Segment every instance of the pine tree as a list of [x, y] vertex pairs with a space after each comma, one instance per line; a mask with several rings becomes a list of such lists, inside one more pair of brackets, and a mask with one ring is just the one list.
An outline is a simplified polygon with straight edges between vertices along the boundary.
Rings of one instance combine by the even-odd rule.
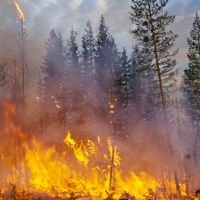
[[160, 4], [155, 0], [132, 0], [134, 5], [131, 6], [133, 13], [130, 13], [131, 17], [130, 18], [133, 24], [134, 24], [138, 27], [136, 29], [131, 31], [134, 38], [138, 40], [138, 44], [142, 47], [141, 50], [144, 60], [144, 65], [142, 65], [140, 70], [148, 72], [149, 69], [152, 73], [155, 72], [159, 75], [154, 77], [154, 80], [160, 83], [160, 92], [163, 104], [165, 105], [164, 93], [167, 92], [167, 89], [175, 84], [176, 81], [175, 76], [177, 73], [177, 69], [174, 69], [176, 62], [174, 56], [178, 53], [178, 49], [170, 53], [171, 48], [174, 46], [174, 41], [178, 36], [171, 31], [166, 31], [165, 29], [171, 22], [172, 24], [176, 16], [168, 16], [167, 12], [163, 13], [163, 8], [167, 5], [168, 0], [160, 1]]
[[[172, 148], [168, 127], [168, 123], [166, 109], [166, 92], [174, 85], [176, 81], [175, 76], [178, 72], [174, 68], [176, 64], [174, 57], [178, 52], [178, 49], [170, 53], [171, 49], [174, 45], [174, 41], [178, 36], [171, 31], [166, 31], [166, 26], [173, 22], [176, 16], [168, 16], [167, 12], [163, 13], [163, 9], [169, 1], [167, 0], [161, 0], [158, 4], [158, 0], [132, 0], [133, 4], [131, 7], [132, 11], [130, 19], [131, 19], [132, 23], [136, 25], [136, 29], [131, 31], [134, 38], [138, 40], [139, 44], [142, 48], [142, 53], [148, 54], [148, 57], [145, 56], [144, 59], [148, 62], [141, 67], [146, 71], [151, 70], [148, 72], [152, 73], [156, 71], [158, 75], [157, 77], [155, 76], [154, 80], [159, 83], [159, 92], [162, 102], [164, 116], [166, 128], [167, 138], [168, 141], [170, 154], [174, 163], [174, 154]], [[174, 175], [178, 197], [179, 199], [181, 196], [176, 169]]]
[[[94, 61], [95, 55], [95, 40], [93, 36], [93, 33], [91, 24], [89, 20], [88, 19], [87, 25], [87, 29], [85, 29], [85, 33], [82, 38], [82, 64], [81, 62], [82, 68], [82, 73], [83, 85], [87, 87], [87, 92], [92, 93], [94, 93], [95, 71], [95, 65]], [[92, 96], [94, 95], [86, 94], [86, 101], [88, 101], [87, 97], [88, 95]]]
[[[21, 72], [20, 74], [21, 78], [21, 82], [20, 86], [21, 90], [21, 97], [23, 109], [25, 108], [25, 100], [27, 95], [26, 94], [26, 90], [28, 86], [28, 80], [30, 76], [27, 60], [26, 61], [27, 53], [27, 49], [28, 33], [25, 27], [25, 19], [23, 14], [20, 8], [18, 7], [19, 14], [18, 31], [18, 40], [19, 56], [21, 67]], [[14, 0], [15, 4], [17, 3]]]
[[109, 86], [109, 66], [110, 68], [108, 61], [108, 48], [110, 33], [109, 35], [108, 29], [105, 23], [105, 20], [103, 16], [101, 16], [100, 21], [99, 29], [99, 33], [97, 36], [97, 42], [96, 46], [97, 48], [95, 60], [96, 71], [96, 75], [98, 86], [102, 89], [108, 94]]
[[138, 89], [137, 94], [139, 95], [136, 101], [138, 104], [140, 108], [140, 116], [142, 116], [142, 118], [140, 117], [146, 125], [152, 122], [152, 120], [156, 118], [156, 113], [158, 113], [158, 108], [160, 108], [160, 99], [159, 82], [157, 81], [157, 77], [156, 70], [155, 70], [151, 68], [152, 64], [151, 62], [152, 52], [149, 51], [149, 45], [146, 41], [142, 50], [141, 50], [136, 46], [133, 52], [133, 56], [135, 59], [137, 63], [137, 75], [138, 83], [137, 81], [136, 86]]
[[132, 120], [137, 122], [135, 123], [142, 122], [143, 122], [143, 114], [144, 116], [143, 109], [143, 97], [145, 93], [143, 88], [142, 87], [142, 78], [141, 74], [136, 70], [140, 69], [140, 65], [141, 53], [137, 45], [136, 44], [133, 48], [132, 55], [131, 53], [130, 66], [128, 72], [130, 78], [129, 83], [130, 81], [130, 89], [131, 105], [131, 109], [129, 109], [130, 116], [131, 114], [134, 120]]
[[200, 100], [199, 102], [200, 94], [200, 20], [197, 12], [193, 23], [193, 27], [190, 32], [190, 36], [187, 40], [189, 46], [189, 50], [187, 55], [189, 60], [188, 69], [183, 70], [185, 74], [184, 78], [185, 84], [184, 90], [186, 94], [186, 97], [191, 107], [190, 112], [191, 110], [190, 115], [193, 120], [199, 119], [200, 115]]
[[39, 74], [37, 85], [36, 91], [37, 95], [36, 100], [37, 98], [37, 102], [38, 116], [38, 120], [40, 127], [40, 133], [43, 134], [44, 124], [44, 112], [45, 114], [44, 109], [44, 84], [42, 78], [40, 74], [40, 71]]
[[70, 32], [70, 36], [68, 40], [67, 41], [67, 59], [68, 65], [73, 74], [74, 75], [80, 76], [78, 75], [80, 75], [78, 55], [78, 46], [76, 42], [77, 32], [73, 30], [73, 26], [72, 29]]
[[44, 58], [43, 66], [41, 67], [42, 71], [43, 74], [44, 72], [44, 100], [46, 108], [46, 112], [48, 112], [49, 116], [52, 120], [56, 119], [61, 121], [65, 123], [65, 100], [66, 102], [65, 94], [63, 91], [63, 89], [65, 85], [65, 68], [66, 68], [65, 64], [66, 60], [65, 55], [65, 47], [63, 46], [63, 42], [61, 33], [56, 34], [54, 30], [52, 29], [51, 33], [50, 31], [50, 36], [45, 43], [46, 45], [45, 49], [46, 47], [47, 54]]
[[99, 90], [97, 91], [97, 95], [99, 102], [99, 112], [100, 116], [108, 116], [108, 104], [112, 104], [111, 99], [112, 101], [115, 99], [113, 95], [114, 89], [115, 88], [113, 88], [116, 76], [116, 70], [120, 62], [120, 58], [118, 50], [114, 39], [110, 34], [108, 31], [108, 27], [106, 26], [104, 16], [103, 18], [103, 14], [100, 19], [99, 32], [97, 36], [96, 48], [95, 65], [96, 78], [97, 82], [97, 87], [99, 87]]
[[116, 78], [117, 82], [116, 87], [117, 85], [117, 90], [118, 98], [117, 98], [120, 105], [120, 107], [127, 107], [130, 102], [130, 96], [131, 94], [129, 88], [130, 90], [129, 80], [130, 82], [130, 62], [127, 55], [127, 51], [124, 47], [121, 56], [121, 64], [117, 70], [117, 73]]
[[119, 78], [120, 74], [120, 69], [121, 59], [114, 38], [110, 34], [106, 25], [104, 17], [103, 18], [103, 14], [100, 19], [99, 32], [97, 36], [96, 49], [95, 64], [95, 68], [97, 84], [98, 89], [97, 93], [98, 105], [98, 116], [103, 117], [106, 121], [110, 123], [111, 130], [113, 139], [112, 149], [113, 149], [111, 158], [110, 177], [110, 182], [109, 187], [112, 188], [113, 182], [114, 155], [116, 138], [122, 135], [126, 137], [127, 135], [126, 129], [122, 129], [124, 128], [123, 124], [125, 124], [125, 120], [123, 117], [122, 109], [120, 109], [120, 105], [122, 108], [125, 104], [121, 102], [121, 94], [119, 94], [118, 89], [117, 79]]
[[68, 106], [69, 110], [68, 115], [69, 123], [70, 127], [69, 127], [71, 132], [76, 133], [75, 128], [77, 123], [80, 124], [84, 121], [83, 117], [81, 113], [83, 102], [82, 88], [81, 81], [81, 69], [79, 61], [79, 52], [77, 42], [76, 43], [77, 32], [73, 30], [73, 26], [70, 32], [70, 36], [68, 40], [67, 41], [67, 52], [66, 57], [67, 61], [66, 78], [67, 92]]
[[13, 67], [12, 82], [11, 95], [12, 101], [16, 103], [17, 104], [21, 104], [22, 99], [21, 98], [21, 92], [22, 92], [19, 81], [19, 74], [20, 76], [19, 67], [15, 57], [13, 57], [12, 60]]
[[[193, 151], [193, 157], [192, 155], [193, 160], [192, 177], [195, 177], [198, 172], [197, 171], [198, 166], [197, 155], [198, 150], [197, 145], [199, 134], [199, 130], [200, 108], [200, 100], [199, 102], [200, 94], [200, 20], [197, 12], [193, 23], [193, 27], [190, 32], [190, 38], [186, 38], [189, 46], [189, 50], [187, 55], [189, 60], [188, 69], [183, 70], [185, 74], [184, 78], [185, 84], [184, 90], [186, 99], [188, 101], [189, 105], [187, 109], [189, 115], [192, 120], [194, 126], [196, 123], [196, 129], [197, 129], [196, 133], [192, 147]], [[195, 185], [195, 180], [196, 179], [192, 178], [193, 189], [197, 187], [197, 182]]]
[[95, 106], [97, 101], [95, 98], [95, 89], [96, 85], [95, 74], [95, 47], [95, 39], [93, 35], [92, 27], [90, 22], [88, 19], [87, 25], [87, 29], [85, 29], [85, 33], [82, 37], [82, 43], [81, 60], [80, 64], [81, 66], [81, 91], [83, 98], [84, 101], [81, 103], [83, 104], [82, 109], [82, 115], [84, 119], [85, 125], [87, 125], [90, 118], [91, 113], [95, 110]]

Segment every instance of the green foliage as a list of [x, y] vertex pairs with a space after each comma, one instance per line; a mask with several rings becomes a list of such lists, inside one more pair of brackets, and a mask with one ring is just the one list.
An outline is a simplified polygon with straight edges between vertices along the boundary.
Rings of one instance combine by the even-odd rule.
[[189, 101], [190, 107], [190, 112], [189, 112], [193, 119], [199, 118], [200, 114], [200, 100], [199, 102], [200, 96], [200, 20], [198, 15], [197, 12], [193, 23], [193, 27], [190, 32], [190, 38], [186, 38], [189, 46], [189, 50], [187, 55], [189, 60], [188, 69], [185, 69], [184, 72], [185, 73], [184, 80], [185, 84], [184, 91], [186, 95], [186, 99]]
[[[172, 52], [172, 47], [174, 46], [174, 42], [178, 36], [171, 31], [166, 31], [166, 27], [175, 20], [175, 16], [168, 16], [167, 12], [163, 13], [163, 9], [169, 1], [167, 0], [160, 1], [154, 0], [132, 0], [134, 6], [131, 6], [132, 12], [130, 14], [130, 18], [132, 22], [137, 27], [131, 31], [132, 35], [138, 42], [140, 48], [141, 54], [140, 58], [138, 59], [138, 63], [140, 67], [138, 70], [139, 74], [143, 76], [149, 76], [149, 73], [151, 73], [151, 82], [159, 83], [158, 82], [156, 58], [158, 58], [159, 66], [163, 84], [164, 85], [165, 93], [169, 91], [167, 90], [177, 82], [175, 77], [178, 71], [174, 68], [176, 64], [174, 57], [178, 52], [178, 49]], [[158, 84], [154, 84], [154, 94], [159, 93], [160, 88]], [[155, 46], [157, 50], [156, 54]]]
[[[63, 44], [62, 36], [60, 32], [58, 34], [52, 29], [50, 33], [50, 36], [45, 43], [46, 45], [46, 50], [47, 54], [44, 58], [43, 66], [41, 67], [44, 78], [44, 106], [47, 113], [48, 118], [52, 120], [57, 120], [62, 121], [64, 117], [63, 113], [65, 109], [64, 101], [65, 97], [63, 93], [65, 80], [66, 60], [65, 56], [66, 54], [66, 49]], [[57, 105], [54, 103], [57, 102]]]
[[98, 113], [104, 117], [109, 115], [109, 111], [108, 102], [113, 103], [110, 99], [115, 99], [114, 94], [115, 83], [117, 70], [119, 66], [120, 60], [120, 55], [116, 46], [115, 41], [111, 34], [108, 32], [108, 28], [105, 23], [105, 19], [102, 15], [100, 19], [99, 32], [97, 36], [96, 48], [95, 65], [96, 79], [98, 90], [96, 93], [98, 101], [99, 101], [99, 109]]

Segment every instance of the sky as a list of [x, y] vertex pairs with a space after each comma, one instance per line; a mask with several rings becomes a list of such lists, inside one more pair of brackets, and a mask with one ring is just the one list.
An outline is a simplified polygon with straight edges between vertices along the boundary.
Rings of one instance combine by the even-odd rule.
[[[129, 31], [134, 28], [134, 26], [129, 19], [131, 10], [130, 6], [133, 5], [132, 0], [16, 0], [25, 16], [25, 25], [28, 32], [27, 55], [28, 66], [31, 74], [31, 82], [30, 87], [34, 89], [38, 76], [40, 67], [42, 64], [43, 59], [42, 57], [46, 55], [45, 46], [45, 40], [49, 37], [49, 33], [53, 28], [56, 32], [60, 31], [62, 35], [65, 44], [66, 46], [66, 41], [69, 37], [72, 26], [77, 33], [77, 41], [79, 48], [79, 52], [81, 49], [81, 38], [84, 33], [87, 21], [90, 20], [92, 24], [94, 35], [96, 37], [99, 28], [100, 16], [104, 14], [105, 21], [110, 33], [112, 34], [116, 42], [119, 51], [122, 51], [124, 46], [127, 50], [129, 55], [131, 54], [132, 48], [136, 43]], [[170, 0], [165, 9], [169, 15], [175, 15], [176, 17], [175, 22], [168, 27], [180, 37], [176, 40], [174, 50], [179, 47], [180, 51], [176, 57], [177, 59], [177, 67], [179, 70], [179, 77], [183, 76], [183, 71], [187, 66], [188, 62], [187, 57], [188, 46], [187, 41], [196, 12], [200, 13], [200, 4], [199, 0]], [[13, 56], [18, 57], [17, 36], [17, 29], [18, 13], [14, 4], [13, 0], [0, 0], [0, 62], [1, 64], [6, 62], [9, 69], [12, 66], [11, 61]]]

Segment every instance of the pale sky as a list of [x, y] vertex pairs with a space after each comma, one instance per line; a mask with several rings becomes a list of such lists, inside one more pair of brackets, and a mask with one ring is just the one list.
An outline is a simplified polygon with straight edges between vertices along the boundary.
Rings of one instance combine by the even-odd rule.
[[[95, 38], [98, 31], [100, 16], [103, 14], [110, 32], [115, 39], [119, 51], [122, 51], [123, 47], [127, 48], [129, 56], [131, 54], [132, 48], [136, 43], [129, 32], [133, 27], [129, 18], [130, 6], [134, 4], [129, 0], [16, 0], [25, 16], [25, 23], [28, 33], [28, 54], [27, 59], [31, 73], [31, 87], [34, 87], [38, 76], [39, 68], [42, 64], [43, 59], [41, 58], [46, 54], [44, 46], [45, 40], [49, 37], [49, 33], [53, 27], [57, 32], [60, 31], [66, 44], [66, 39], [68, 39], [72, 25], [77, 34], [77, 40], [80, 51], [81, 49], [81, 44], [80, 42], [88, 19], [91, 21]], [[176, 15], [176, 21], [168, 27], [173, 30], [173, 32], [179, 35], [179, 36], [174, 45], [180, 49], [177, 59], [180, 78], [183, 74], [183, 70], [187, 67], [187, 63], [188, 63], [186, 54], [188, 50], [188, 46], [186, 40], [192, 27], [196, 11], [198, 11], [200, 15], [200, 0], [169, 0], [166, 9], [170, 15]], [[18, 13], [14, 4], [13, 0], [0, 0], [0, 63], [7, 62], [7, 67], [11, 66], [11, 59], [14, 55], [18, 56], [17, 39], [17, 29]]]

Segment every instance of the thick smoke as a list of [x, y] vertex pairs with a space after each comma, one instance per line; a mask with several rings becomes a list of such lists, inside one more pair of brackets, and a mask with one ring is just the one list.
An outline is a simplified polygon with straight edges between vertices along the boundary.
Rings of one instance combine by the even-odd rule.
[[[22, 162], [16, 159], [24, 158], [24, 152], [26, 147], [33, 148], [32, 139], [35, 138], [41, 145], [43, 150], [54, 147], [58, 155], [62, 156], [64, 151], [68, 151], [67, 156], [67, 162], [77, 163], [74, 157], [73, 151], [63, 142], [67, 135], [70, 129], [72, 138], [77, 140], [80, 147], [82, 140], [85, 145], [88, 138], [98, 146], [98, 135], [101, 139], [102, 144], [100, 151], [104, 152], [107, 147], [107, 138], [113, 139], [116, 132], [115, 144], [121, 158], [121, 169], [125, 175], [130, 175], [132, 171], [139, 176], [142, 170], [161, 182], [163, 172], [165, 181], [170, 181], [175, 167], [178, 172], [179, 182], [190, 185], [193, 180], [193, 189], [198, 187], [198, 183], [199, 176], [191, 180], [190, 177], [194, 177], [193, 166], [193, 157], [196, 138], [195, 128], [197, 124], [192, 124], [185, 113], [183, 102], [179, 102], [177, 107], [175, 102], [167, 106], [168, 114], [168, 125], [169, 139], [166, 132], [166, 125], [164, 121], [163, 111], [160, 103], [151, 107], [148, 113], [144, 112], [142, 118], [139, 108], [141, 103], [145, 104], [146, 102], [132, 101], [124, 110], [119, 105], [120, 111], [124, 115], [124, 111], [127, 111], [126, 122], [127, 130], [121, 135], [119, 125], [115, 131], [115, 126], [110, 123], [112, 120], [117, 123], [110, 112], [108, 92], [108, 84], [98, 85], [97, 80], [94, 81], [92, 86], [81, 84], [79, 82], [82, 77], [74, 78], [77, 77], [76, 71], [67, 73], [67, 79], [62, 79], [58, 76], [55, 81], [50, 82], [52, 86], [51, 90], [58, 91], [58, 88], [53, 86], [59, 83], [63, 88], [62, 94], [67, 101], [62, 104], [62, 99], [51, 98], [51, 92], [48, 100], [44, 100], [46, 104], [38, 103], [36, 91], [39, 71], [40, 71], [42, 80], [44, 81], [47, 74], [41, 72], [40, 66], [44, 66], [44, 57], [47, 53], [45, 46], [45, 41], [49, 37], [49, 33], [54, 26], [58, 35], [59, 29], [66, 48], [72, 25], [74, 23], [73, 30], [78, 31], [77, 43], [81, 55], [81, 37], [84, 33], [84, 28], [82, 24], [86, 23], [88, 18], [92, 19], [92, 24], [94, 25], [95, 39], [98, 32], [99, 16], [103, 13], [108, 21], [109, 32], [113, 33], [115, 39], [119, 49], [126, 45], [131, 52], [130, 37], [127, 32], [130, 27], [129, 17], [127, 13], [129, 5], [121, 7], [116, 2], [111, 1], [104, 3], [102, 7], [97, 3], [92, 3], [92, 11], [87, 16], [84, 12], [88, 11], [90, 1], [84, 0], [81, 4], [71, 3], [59, 4], [54, 2], [47, 5], [45, 2], [37, 2], [42, 4], [42, 8], [29, 2], [19, 2], [25, 16], [28, 35], [27, 60], [31, 75], [29, 79], [29, 88], [26, 89], [27, 93], [27, 102], [25, 111], [19, 103], [15, 103], [16, 109], [16, 114], [9, 114], [11, 121], [9, 131], [5, 129], [6, 116], [5, 115], [6, 109], [2, 103], [5, 102], [16, 102], [11, 99], [12, 93], [9, 89], [11, 86], [11, 74], [13, 74], [13, 66], [11, 62], [13, 56], [18, 57], [17, 34], [17, 14], [14, 4], [3, 1], [0, 10], [0, 32], [1, 36], [0, 63], [8, 62], [4, 70], [9, 74], [7, 78], [8, 83], [1, 92], [0, 118], [1, 120], [0, 127], [1, 143], [0, 147], [1, 157], [1, 187], [6, 188], [7, 181], [6, 176], [13, 180], [8, 174], [13, 174], [12, 169], [14, 165], [20, 172], [20, 166], [16, 166], [16, 162]], [[180, 57], [184, 57], [184, 59], [178, 57], [182, 66], [186, 65], [185, 57], [186, 47], [181, 43], [188, 35], [185, 30], [190, 29], [192, 18], [186, 16], [183, 20], [180, 13], [179, 20], [173, 25], [179, 28], [179, 33], [184, 28], [185, 35], [180, 35], [180, 38], [176, 45], [181, 47]], [[172, 159], [170, 155], [169, 140], [172, 148], [174, 158]], [[101, 156], [95, 164], [100, 163], [99, 166], [103, 166]], [[28, 171], [25, 183], [29, 184], [28, 180], [31, 176]], [[108, 82], [113, 84], [113, 80], [110, 76]], [[75, 103], [77, 103], [76, 107], [72, 110], [71, 106]], [[56, 105], [60, 106], [64, 109], [61, 112]], [[20, 127], [20, 133], [15, 130]], [[21, 149], [21, 152], [16, 152], [16, 149]], [[69, 64], [67, 59], [64, 64]], [[89, 66], [85, 65], [82, 70]], [[80, 57], [78, 61], [83, 61]], [[54, 102], [59, 100], [59, 104]], [[185, 18], [187, 22], [185, 26]], [[116, 11], [118, 18], [116, 18]]]

